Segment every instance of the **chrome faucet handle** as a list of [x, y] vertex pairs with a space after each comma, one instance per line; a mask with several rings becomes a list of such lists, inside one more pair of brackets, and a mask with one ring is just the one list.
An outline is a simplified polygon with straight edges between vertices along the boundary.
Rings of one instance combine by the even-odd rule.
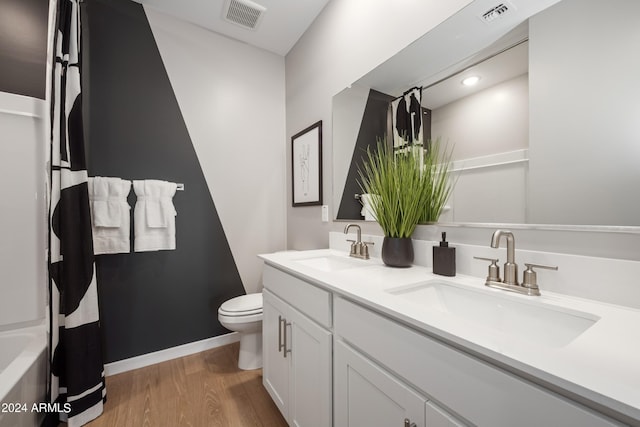
[[497, 263], [499, 260], [500, 259], [489, 258], [474, 256], [473, 258], [475, 259], [489, 261], [493, 263]]
[[346, 241], [351, 243], [350, 248], [350, 254], [351, 256], [355, 256], [357, 252], [357, 245], [355, 240], [350, 239], [346, 239]]
[[[558, 266], [551, 266], [536, 264], [529, 263], [525, 263], [526, 270], [523, 273], [523, 281], [522, 286], [529, 289], [538, 290], [539, 288], [537, 284], [537, 275], [533, 268], [539, 268], [558, 271]], [[539, 290], [538, 293], [539, 296]]]
[[473, 256], [474, 259], [482, 260], [491, 262], [488, 268], [488, 275], [486, 279], [487, 282], [501, 282], [500, 273], [500, 269], [498, 265], [499, 259], [493, 258], [489, 258]]
[[558, 270], [558, 266], [551, 266], [538, 264], [528, 263], [523, 264], [528, 268], [539, 268], [553, 270], [557, 271]]
[[363, 259], [369, 259], [369, 249], [368, 245], [374, 245], [374, 242], [366, 241], [368, 242], [361, 242], [361, 254]]

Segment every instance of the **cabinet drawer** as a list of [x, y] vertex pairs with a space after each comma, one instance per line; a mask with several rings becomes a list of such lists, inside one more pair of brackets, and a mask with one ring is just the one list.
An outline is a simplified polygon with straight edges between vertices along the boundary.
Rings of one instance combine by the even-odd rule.
[[563, 397], [418, 332], [388, 318], [341, 298], [336, 298], [334, 304], [335, 334], [359, 349], [445, 407], [476, 425], [507, 426], [525, 426], [538, 427], [542, 425], [608, 426], [620, 425], [605, 417]]
[[332, 324], [331, 307], [331, 293], [307, 282], [275, 268], [265, 264], [263, 272], [263, 286], [282, 299], [321, 325], [327, 328], [331, 328]]

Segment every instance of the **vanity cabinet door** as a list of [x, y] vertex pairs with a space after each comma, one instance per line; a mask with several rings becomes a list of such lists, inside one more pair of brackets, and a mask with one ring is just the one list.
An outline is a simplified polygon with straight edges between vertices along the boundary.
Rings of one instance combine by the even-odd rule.
[[425, 421], [425, 409], [426, 399], [418, 394], [374, 363], [358, 353], [342, 341], [338, 341], [335, 345], [334, 358], [334, 385], [335, 423], [336, 427], [403, 427], [407, 426], [424, 427], [429, 426]]
[[290, 358], [283, 357], [283, 321], [286, 317], [287, 305], [266, 290], [263, 292], [263, 385], [268, 392], [285, 419], [288, 419], [289, 385], [289, 375], [290, 369], [289, 364]]
[[263, 384], [290, 426], [300, 427], [330, 427], [332, 423], [332, 334], [266, 289], [263, 294]]
[[431, 402], [426, 402], [425, 412], [426, 416], [426, 423], [427, 427], [462, 427], [466, 425], [463, 424], [454, 418], [449, 414]]
[[291, 323], [291, 338], [287, 345], [291, 347], [288, 356], [291, 361], [290, 384], [290, 397], [289, 424], [298, 427], [328, 427], [332, 425], [332, 334], [309, 319], [293, 308], [289, 313], [287, 318]]
[[[402, 381], [410, 382], [417, 390], [433, 398], [450, 413], [474, 425], [497, 427], [510, 427], [573, 426], [588, 427], [619, 426], [619, 423], [513, 374], [375, 312], [343, 298], [335, 298], [334, 303], [335, 335], [390, 371]], [[431, 412], [435, 420], [444, 422], [442, 418]], [[432, 421], [427, 417], [427, 427]]]

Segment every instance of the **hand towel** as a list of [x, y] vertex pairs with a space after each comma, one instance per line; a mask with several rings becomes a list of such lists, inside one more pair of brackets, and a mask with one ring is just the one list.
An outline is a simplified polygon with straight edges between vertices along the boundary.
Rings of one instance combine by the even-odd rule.
[[361, 214], [364, 218], [365, 221], [377, 221], [377, 217], [372, 209], [372, 199], [379, 197], [378, 195], [366, 194], [362, 194], [360, 198], [361, 203], [363, 207], [362, 206]]
[[[146, 226], [150, 228], [167, 228], [169, 219], [176, 214], [172, 201], [165, 193], [170, 192], [172, 189], [164, 184], [173, 184], [164, 182], [166, 181], [144, 180], [144, 195], [146, 204], [145, 214]], [[171, 198], [175, 193], [174, 189]]]
[[90, 197], [92, 210], [93, 224], [97, 227], [119, 227], [121, 222], [120, 201], [115, 193], [115, 197], [110, 199], [110, 185], [114, 185], [119, 182], [120, 178], [113, 178], [93, 177], [91, 179], [93, 183], [92, 187], [93, 191], [90, 190]]
[[121, 253], [130, 253], [130, 207], [126, 201], [131, 188], [131, 182], [120, 178], [104, 177], [89, 177], [88, 184], [92, 223], [94, 255]]
[[176, 250], [175, 225], [175, 218], [177, 214], [172, 199], [176, 192], [177, 184], [170, 182], [158, 180], [134, 180], [133, 185], [137, 198], [134, 213], [134, 251], [139, 252], [147, 251], [170, 250]]

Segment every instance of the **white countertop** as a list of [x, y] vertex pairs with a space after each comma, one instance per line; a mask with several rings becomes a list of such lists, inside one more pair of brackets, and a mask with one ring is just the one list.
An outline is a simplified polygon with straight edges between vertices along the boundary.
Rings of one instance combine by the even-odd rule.
[[[319, 250], [266, 254], [260, 256], [267, 264], [297, 276], [325, 289], [353, 300], [434, 337], [441, 339], [482, 358], [513, 370], [556, 391], [561, 390], [574, 399], [592, 406], [608, 408], [640, 423], [640, 310], [542, 291], [542, 296], [532, 297], [484, 287], [484, 278], [461, 275], [450, 277], [433, 275], [430, 268], [415, 266], [408, 268], [393, 268], [383, 265], [380, 259], [357, 260], [335, 250]], [[529, 304], [542, 304], [563, 310], [584, 312], [600, 319], [568, 344], [554, 347], [538, 345], [527, 340], [527, 336], [507, 339], [498, 339], [467, 320], [436, 310], [429, 310], [419, 304], [388, 293], [389, 289], [435, 280], [483, 292], [494, 292], [501, 297], [513, 299]], [[354, 268], [348, 268], [326, 271], [300, 263], [301, 259], [326, 256], [343, 258], [354, 264]]]

